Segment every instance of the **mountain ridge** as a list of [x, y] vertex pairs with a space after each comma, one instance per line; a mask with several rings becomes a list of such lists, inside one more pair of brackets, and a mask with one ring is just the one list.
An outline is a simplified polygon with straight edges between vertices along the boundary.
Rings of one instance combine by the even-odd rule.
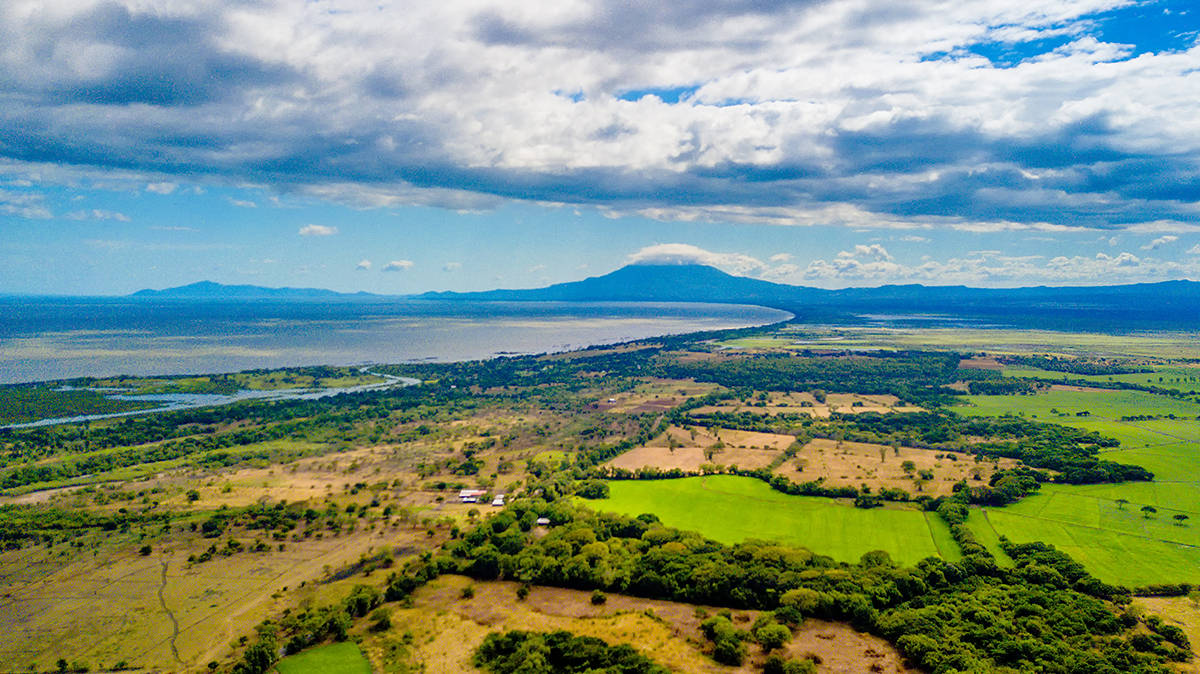
[[700, 265], [638, 265], [629, 265], [603, 275], [531, 289], [499, 289], [471, 292], [429, 292], [413, 295], [382, 295], [363, 292], [347, 293], [311, 288], [267, 288], [259, 286], [227, 286], [209, 281], [160, 290], [142, 290], [129, 296], [135, 299], [325, 301], [389, 301], [394, 300], [612, 302], [698, 302], [759, 305], [789, 311], [803, 320], [861, 321], [863, 317], [906, 315], [911, 322], [923, 314], [987, 320], [1069, 329], [1085, 323], [1092, 327], [1129, 330], [1167, 326], [1200, 326], [1200, 282], [1185, 280], [1100, 286], [1029, 286], [1013, 288], [980, 288], [961, 285], [937, 286], [898, 284], [832, 290], [779, 283], [729, 274], [712, 267]]

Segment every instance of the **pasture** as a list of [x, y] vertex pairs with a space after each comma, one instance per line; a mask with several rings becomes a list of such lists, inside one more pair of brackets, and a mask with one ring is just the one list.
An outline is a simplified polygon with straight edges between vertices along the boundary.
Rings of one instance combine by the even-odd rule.
[[[1200, 582], [1200, 425], [1198, 404], [1137, 391], [1074, 390], [1061, 388], [1030, 396], [969, 396], [974, 406], [954, 409], [964, 415], [1022, 414], [1027, 417], [1095, 431], [1122, 441], [1120, 447], [1103, 452], [1104, 459], [1143, 466], [1155, 474], [1155, 481], [1091, 485], [1044, 485], [1041, 493], [1004, 508], [987, 508], [987, 517], [997, 532], [1017, 542], [1037, 540], [1051, 543], [1072, 555], [1103, 581], [1134, 586], [1173, 582]], [[1177, 416], [1124, 422], [1120, 418], [1135, 415]], [[1175, 520], [1176, 515], [1187, 516], [1187, 520]], [[1147, 505], [1157, 512], [1143, 512]], [[1075, 415], [1088, 410], [1089, 416]]]
[[667, 480], [641, 481], [610, 481], [610, 498], [586, 502], [590, 507], [634, 516], [644, 513], [654, 513], [668, 526], [695, 531], [720, 542], [730, 544], [750, 539], [765, 539], [800, 546], [845, 562], [857, 562], [865, 552], [884, 549], [899, 563], [912, 564], [926, 557], [940, 555], [951, 558], [958, 554], [957, 548], [945, 549], [948, 536], [935, 530], [923, 513], [915, 509], [859, 509], [833, 499], [787, 495], [776, 491], [757, 479], [734, 476], [710, 476]]
[[280, 660], [276, 665], [279, 674], [371, 674], [372, 670], [370, 663], [356, 644], [349, 642], [342, 642], [316, 647]]

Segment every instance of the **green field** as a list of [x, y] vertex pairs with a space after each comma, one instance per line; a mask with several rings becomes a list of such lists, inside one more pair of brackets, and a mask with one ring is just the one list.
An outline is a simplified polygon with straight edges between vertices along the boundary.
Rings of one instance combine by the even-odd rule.
[[610, 482], [610, 498], [586, 502], [590, 507], [630, 515], [654, 513], [668, 526], [695, 531], [720, 542], [730, 544], [750, 539], [768, 539], [801, 546], [844, 562], [857, 562], [863, 553], [885, 549], [897, 562], [908, 564], [942, 553], [949, 560], [959, 560], [960, 553], [942, 522], [917, 510], [907, 509], [860, 509], [826, 498], [785, 495], [756, 479], [736, 476], [711, 476], [667, 480]]
[[317, 647], [283, 659], [275, 665], [279, 674], [371, 674], [372, 670], [370, 664], [357, 645], [349, 642], [343, 642]]
[[[965, 415], [1023, 414], [1028, 417], [1096, 431], [1121, 441], [1121, 447], [1103, 453], [1105, 459], [1143, 466], [1155, 474], [1154, 482], [1090, 485], [1045, 485], [1040, 493], [1008, 507], [987, 509], [987, 517], [995, 531], [1017, 542], [1039, 540], [1056, 545], [1083, 563], [1094, 574], [1105, 581], [1133, 586], [1172, 582], [1200, 582], [1200, 421], [1196, 420], [1200, 405], [1137, 391], [1052, 391], [1031, 396], [969, 396], [974, 406], [954, 410]], [[1181, 418], [1122, 422], [1121, 416], [1174, 414]], [[1159, 511], [1147, 518], [1140, 509], [1147, 504]], [[1172, 518], [1179, 513], [1190, 518], [1181, 525]], [[1075, 412], [1089, 410], [1090, 416], [1078, 417]]]
[[1174, 366], [1154, 367], [1152, 372], [1105, 375], [1092, 375], [1053, 371], [1023, 366], [1005, 366], [1001, 372], [1007, 377], [1018, 377], [1100, 383], [1115, 382], [1177, 389], [1183, 391], [1193, 391], [1200, 387], [1200, 369], [1193, 367]]
[[1041, 353], [1095, 357], [1200, 358], [1200, 345], [1193, 333], [1181, 332], [1143, 333], [1120, 335], [1084, 332], [1065, 332], [1044, 330], [974, 328], [889, 328], [809, 325], [799, 325], [781, 330], [769, 336], [726, 340], [719, 344], [733, 348], [752, 349], [770, 348], [817, 349], [911, 348], [956, 350], [964, 352], [985, 351], [995, 354], [1020, 354]]

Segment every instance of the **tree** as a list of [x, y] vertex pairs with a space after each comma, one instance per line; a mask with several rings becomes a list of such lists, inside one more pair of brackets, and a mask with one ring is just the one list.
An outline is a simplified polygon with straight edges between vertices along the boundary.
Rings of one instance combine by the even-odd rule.
[[1180, 513], [1173, 516], [1177, 526], [1184, 526], [1185, 522], [1189, 519], [1188, 515]]
[[792, 635], [791, 631], [785, 626], [778, 623], [770, 623], [755, 630], [754, 635], [755, 639], [762, 647], [765, 652], [769, 652], [781, 647], [791, 639]]
[[1120, 498], [1116, 500], [1118, 509], [1122, 509], [1123, 511], [1124, 506], [1128, 504], [1128, 499]]
[[1152, 515], [1157, 513], [1157, 510], [1154, 506], [1146, 505], [1141, 508], [1144, 518], [1150, 518]]
[[902, 470], [908, 475], [910, 476], [916, 471], [916, 467], [915, 463], [911, 460], [904, 460], [901, 465]]

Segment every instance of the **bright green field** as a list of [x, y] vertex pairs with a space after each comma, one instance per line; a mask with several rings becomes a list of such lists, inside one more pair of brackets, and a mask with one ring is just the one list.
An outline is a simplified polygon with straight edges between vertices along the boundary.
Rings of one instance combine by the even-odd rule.
[[786, 495], [753, 478], [734, 476], [712, 476], [650, 481], [611, 481], [609, 499], [584, 502], [593, 508], [631, 515], [654, 513], [668, 526], [697, 532], [728, 545], [750, 539], [774, 540], [800, 546], [845, 562], [857, 562], [864, 552], [885, 549], [898, 563], [911, 564], [942, 551], [949, 560], [960, 559], [960, 554], [943, 522], [916, 510], [882, 509], [863, 510], [825, 498]]
[[276, 668], [280, 674], [371, 674], [372, 670], [370, 664], [356, 644], [348, 642], [342, 642], [314, 648], [283, 659], [276, 664]]
[[[975, 407], [954, 409], [965, 415], [995, 415], [1011, 413], [1095, 431], [1120, 440], [1122, 447], [1103, 453], [1105, 459], [1142, 466], [1155, 473], [1155, 482], [1076, 486], [1045, 485], [1042, 493], [1005, 508], [987, 508], [987, 517], [996, 532], [1018, 542], [1039, 540], [1056, 545], [1083, 563], [1097, 578], [1134, 587], [1155, 583], [1200, 581], [1200, 421], [1195, 421], [1200, 405], [1146, 393], [1130, 391], [1094, 392], [1052, 391], [1032, 396], [969, 396]], [[1122, 422], [1117, 419], [1127, 415], [1172, 413], [1187, 419]], [[1139, 509], [1146, 504], [1158, 508], [1158, 514], [1146, 519]], [[1172, 517], [1183, 513], [1190, 518], [1182, 527]], [[1075, 417], [1074, 412], [1086, 409], [1092, 413], [1090, 417]]]
[[1200, 387], [1200, 369], [1194, 367], [1172, 366], [1153, 368], [1153, 372], [1110, 375], [1088, 375], [1044, 370], [1039, 368], [1020, 366], [1005, 366], [1002, 372], [1005, 377], [1021, 377], [1060, 380], [1064, 379], [1082, 382], [1117, 382], [1177, 389], [1183, 391], [1192, 391]]

